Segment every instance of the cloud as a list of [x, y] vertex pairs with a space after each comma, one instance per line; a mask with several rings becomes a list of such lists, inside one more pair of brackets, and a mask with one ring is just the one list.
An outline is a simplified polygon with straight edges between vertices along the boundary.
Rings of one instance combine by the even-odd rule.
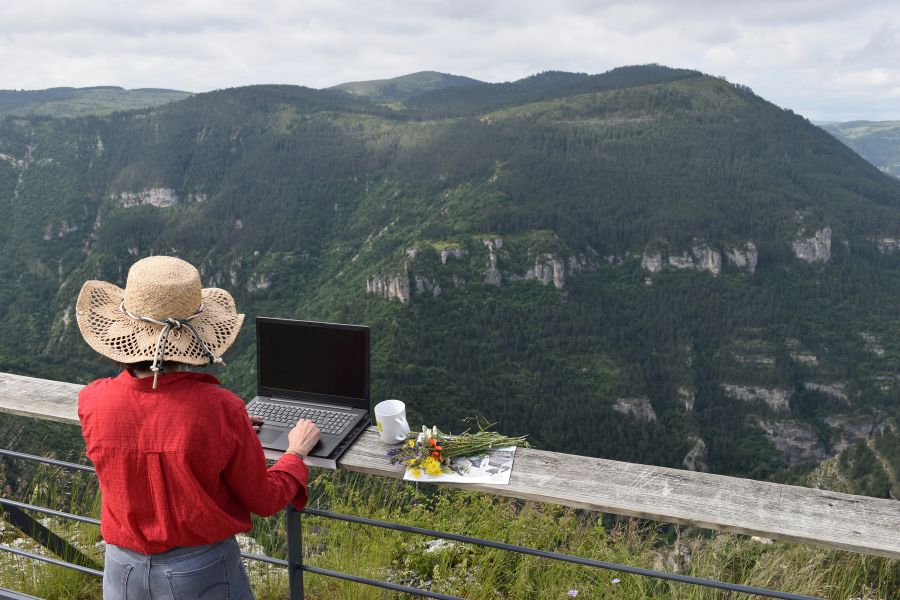
[[900, 44], [900, 7], [888, 0], [832, 0], [682, 1], [506, 0], [385, 0], [375, 3], [358, 0], [158, 0], [150, 3], [131, 0], [35, 0], [0, 4], [0, 88], [42, 88], [54, 86], [119, 85], [126, 87], [162, 87], [200, 91], [258, 83], [286, 83], [325, 87], [347, 81], [386, 78], [422, 70], [438, 70], [489, 81], [512, 80], [548, 69], [596, 73], [627, 64], [656, 63], [696, 69], [749, 85], [766, 98], [815, 119], [900, 118], [894, 90], [898, 87]]

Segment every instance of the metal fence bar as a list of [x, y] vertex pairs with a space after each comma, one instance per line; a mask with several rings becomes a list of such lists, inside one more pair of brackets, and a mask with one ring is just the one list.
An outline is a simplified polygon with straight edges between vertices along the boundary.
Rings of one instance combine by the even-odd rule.
[[11, 590], [4, 588], [0, 588], [0, 600], [41, 600], [34, 596]]
[[263, 555], [251, 554], [253, 553], [242, 552], [241, 555], [244, 558], [248, 559], [272, 564], [283, 567], [288, 567], [289, 564], [288, 561], [267, 556]]
[[305, 514], [340, 520], [422, 535], [462, 542], [582, 565], [702, 586], [786, 600], [819, 600], [813, 597], [771, 590], [664, 572], [572, 556], [477, 538], [398, 524], [308, 508], [303, 510]]
[[441, 600], [465, 600], [462, 598], [420, 589], [366, 578], [305, 565], [301, 568], [308, 572], [381, 588]]
[[95, 525], [100, 525], [100, 520], [98, 519], [82, 516], [33, 505], [3, 498], [0, 498], [0, 505], [15, 507], [21, 509], [31, 510], [42, 513], [58, 517], [77, 521]]
[[76, 469], [88, 472], [95, 473], [94, 467], [78, 463], [73, 463], [50, 458], [27, 454], [4, 449], [0, 449], [0, 455], [26, 460], [30, 460], [67, 468]]
[[101, 571], [77, 565], [63, 561], [43, 556], [31, 553], [3, 545], [0, 545], [0, 551], [6, 551], [15, 554], [60, 566], [65, 568], [69, 568], [90, 575], [99, 577], [103, 577], [103, 571]]

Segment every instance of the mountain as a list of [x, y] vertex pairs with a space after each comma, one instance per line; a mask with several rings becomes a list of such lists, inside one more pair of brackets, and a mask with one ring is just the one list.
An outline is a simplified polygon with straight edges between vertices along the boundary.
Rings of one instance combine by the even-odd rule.
[[[481, 414], [506, 434], [527, 434], [538, 448], [756, 477], [794, 477], [854, 444], [897, 429], [900, 388], [900, 250], [900, 182], [882, 173], [820, 128], [741, 87], [699, 73], [647, 64], [596, 75], [546, 73], [512, 83], [467, 85], [428, 91], [388, 105], [342, 92], [289, 86], [257, 86], [217, 91], [148, 110], [62, 120], [31, 117], [0, 120], [0, 351], [0, 370], [83, 382], [114, 369], [87, 349], [75, 327], [74, 301], [84, 279], [99, 278], [123, 284], [129, 264], [151, 253], [177, 254], [199, 266], [206, 285], [231, 289], [249, 324], [258, 315], [371, 324], [373, 332], [373, 401], [397, 397], [407, 402], [411, 422], [460, 431], [467, 417]], [[253, 328], [246, 327], [219, 374], [227, 385], [250, 398], [255, 388]]]
[[841, 123], [823, 123], [819, 125], [840, 140], [884, 172], [900, 178], [900, 121], [854, 121]]
[[0, 117], [11, 116], [40, 115], [54, 117], [70, 117], [107, 114], [116, 111], [139, 109], [157, 106], [189, 97], [191, 93], [182, 91], [150, 88], [129, 90], [112, 86], [78, 88], [64, 87], [39, 90], [0, 90]]
[[367, 97], [374, 102], [383, 103], [391, 103], [408, 99], [426, 92], [445, 89], [458, 86], [478, 85], [483, 83], [475, 79], [432, 71], [424, 71], [389, 79], [343, 83], [329, 89], [342, 91], [357, 96]]

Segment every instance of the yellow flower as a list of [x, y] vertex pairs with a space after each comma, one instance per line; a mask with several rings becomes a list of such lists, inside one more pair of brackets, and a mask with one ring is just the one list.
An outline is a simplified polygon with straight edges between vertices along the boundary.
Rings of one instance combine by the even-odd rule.
[[432, 457], [429, 457], [423, 462], [422, 466], [427, 474], [434, 476], [440, 475], [442, 471], [440, 463]]
[[408, 447], [412, 448], [414, 445], [414, 440], [411, 439], [406, 442], [407, 447]]
[[420, 477], [421, 473], [421, 470], [418, 468], [413, 468], [411, 471], [413, 476], [417, 478]]
[[406, 464], [411, 466], [412, 465], [415, 463], [415, 459], [411, 459], [413, 458], [406, 460]]

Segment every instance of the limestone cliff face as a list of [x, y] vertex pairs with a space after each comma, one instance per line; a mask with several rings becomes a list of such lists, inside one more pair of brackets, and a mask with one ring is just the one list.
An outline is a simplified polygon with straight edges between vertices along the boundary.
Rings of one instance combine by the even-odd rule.
[[430, 293], [436, 297], [443, 293], [439, 283], [430, 281], [428, 278], [420, 275], [415, 275], [415, 289], [417, 294]]
[[703, 245], [692, 247], [692, 252], [696, 261], [697, 269], [709, 271], [714, 275], [718, 275], [721, 271], [722, 260], [721, 255], [718, 251]]
[[774, 421], [759, 419], [756, 424], [765, 432], [767, 437], [782, 454], [785, 462], [789, 465], [822, 461], [829, 456], [815, 431], [808, 425], [790, 421]]
[[680, 386], [677, 390], [678, 397], [684, 408], [685, 412], [693, 412], [695, 401], [695, 391], [691, 388], [684, 386]]
[[410, 298], [410, 286], [408, 274], [405, 269], [403, 273], [377, 275], [367, 279], [366, 291], [383, 297], [386, 299], [398, 299], [403, 303], [409, 302]]
[[881, 254], [889, 255], [894, 253], [900, 251], [900, 238], [894, 237], [883, 237], [875, 239], [878, 249]]
[[454, 257], [458, 259], [468, 255], [467, 249], [460, 247], [449, 249], [444, 249], [440, 251], [440, 258], [442, 264], [446, 264], [449, 257]]
[[689, 470], [692, 471], [709, 472], [707, 447], [703, 439], [696, 437], [689, 438], [694, 444], [681, 463]]
[[865, 417], [841, 415], [832, 415], [825, 419], [826, 423], [836, 429], [840, 430], [840, 438], [833, 446], [834, 453], [841, 452], [859, 441], [868, 441], [875, 435], [888, 431], [896, 431], [896, 425], [892, 420], [881, 415], [870, 417]]
[[656, 252], [649, 254], [646, 253], [642, 255], [641, 266], [644, 270], [654, 273], [661, 271], [663, 263], [662, 260], [662, 256], [660, 252]]
[[725, 256], [729, 264], [740, 269], [747, 269], [751, 274], [755, 272], [758, 262], [758, 250], [756, 246], [752, 241], [747, 241], [742, 248], [738, 247], [732, 248], [725, 251]]
[[613, 409], [620, 413], [625, 414], [645, 422], [656, 422], [657, 416], [648, 397], [642, 396], [631, 398], [617, 398], [613, 405]]
[[[125, 208], [142, 205], [150, 205], [162, 208], [168, 207], [175, 204], [179, 201], [179, 197], [175, 190], [171, 188], [156, 187], [134, 192], [123, 192], [116, 197], [121, 206]], [[184, 200], [187, 202], [204, 202], [207, 195], [201, 192], [187, 194]]]
[[668, 257], [668, 261], [671, 266], [678, 269], [691, 269], [695, 267], [694, 263], [693, 258], [686, 253], [682, 254], [684, 255], [678, 256], [671, 255]]
[[525, 274], [525, 279], [534, 279], [545, 285], [552, 283], [558, 289], [563, 288], [565, 283], [565, 270], [563, 262], [552, 254], [545, 254], [536, 255], [534, 264]]
[[722, 387], [726, 394], [733, 398], [743, 401], [761, 401], [777, 412], [786, 412], [789, 408], [789, 403], [790, 399], [793, 394], [792, 390], [735, 385], [731, 384], [722, 384]]
[[785, 341], [785, 345], [788, 351], [789, 356], [796, 362], [809, 366], [817, 366], [819, 363], [817, 356], [804, 347], [800, 340], [795, 338], [787, 338]]
[[886, 352], [884, 346], [878, 336], [872, 333], [866, 332], [861, 332], [860, 335], [863, 339], [866, 350], [879, 357], [884, 357]]
[[798, 239], [793, 242], [793, 250], [796, 257], [808, 263], [825, 263], [829, 262], [831, 254], [832, 232], [828, 226], [823, 229], [816, 231], [812, 237]]
[[685, 252], [678, 254], [668, 254], [664, 260], [663, 253], [659, 251], [651, 252], [645, 252], [641, 257], [641, 267], [652, 273], [661, 272], [666, 265], [676, 269], [689, 269], [706, 270], [717, 276], [721, 271], [722, 257], [720, 252], [702, 243], [697, 243], [691, 249], [691, 253]]
[[272, 280], [271, 276], [267, 274], [261, 274], [253, 273], [246, 284], [246, 288], [248, 292], [252, 293], [260, 290], [267, 289], [271, 286]]
[[496, 249], [502, 248], [502, 238], [486, 239], [482, 240], [484, 244], [488, 249], [489, 253], [488, 267], [484, 274], [484, 283], [497, 286], [501, 285], [502, 277], [497, 265], [497, 258]]
[[818, 392], [825, 395], [841, 401], [847, 404], [851, 404], [846, 392], [846, 384], [840, 383], [825, 384], [812, 382], [805, 382], [803, 385], [805, 389]]
[[162, 208], [177, 204], [178, 198], [174, 189], [157, 187], [158, 188], [151, 188], [137, 192], [123, 192], [118, 197], [122, 207], [126, 208], [136, 206], [147, 204]]

